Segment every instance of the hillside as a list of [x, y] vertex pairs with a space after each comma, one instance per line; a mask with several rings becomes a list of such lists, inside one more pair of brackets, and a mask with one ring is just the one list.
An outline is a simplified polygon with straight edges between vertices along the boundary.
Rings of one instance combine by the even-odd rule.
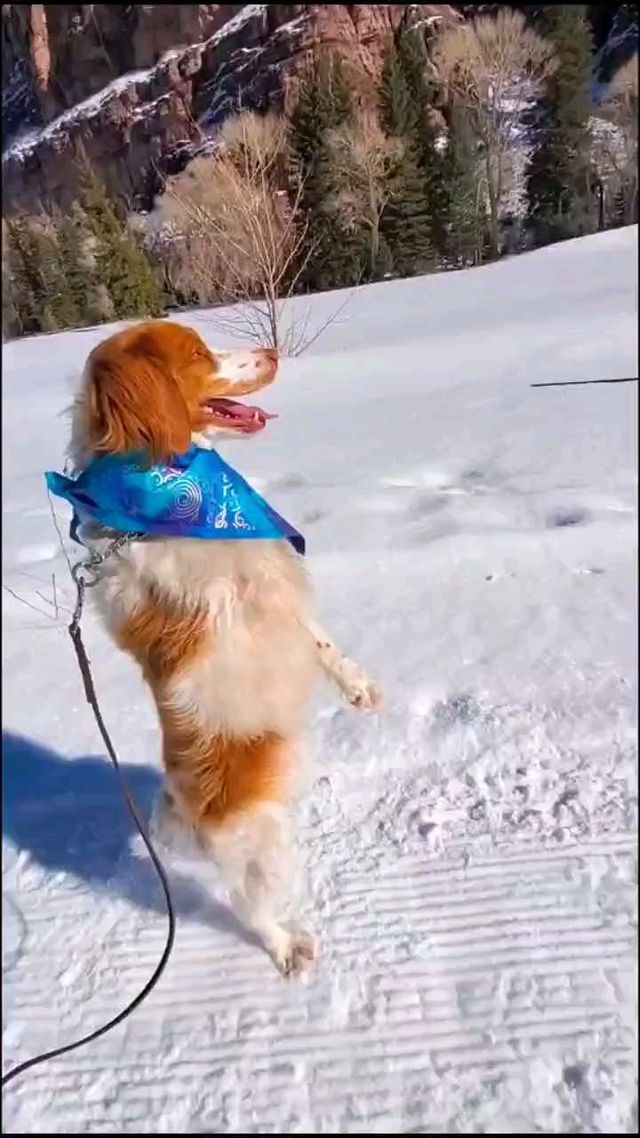
[[[100, 5], [8, 5], [2, 7], [3, 57], [3, 178], [5, 210], [34, 210], [45, 204], [68, 208], [76, 193], [75, 153], [80, 145], [114, 194], [138, 205], [147, 204], [161, 174], [179, 167], [205, 143], [231, 109], [287, 104], [295, 91], [296, 76], [311, 57], [333, 52], [348, 63], [354, 88], [369, 97], [379, 77], [385, 43], [409, 11], [417, 15], [429, 38], [437, 24], [456, 22], [481, 9], [492, 10], [496, 5]], [[589, 6], [603, 76], [627, 57], [637, 40], [637, 21], [630, 4]]]
[[[230, 111], [238, 107], [260, 109], [286, 102], [300, 67], [326, 50], [347, 60], [354, 85], [366, 93], [379, 75], [385, 42], [402, 19], [407, 5], [151, 5], [31, 6], [30, 20], [24, 25], [24, 13], [3, 13], [5, 41], [12, 45], [5, 58], [5, 138], [9, 143], [2, 160], [7, 204], [31, 208], [39, 198], [69, 206], [75, 195], [73, 149], [80, 144], [113, 193], [140, 201], [154, 184], [153, 165], [164, 171], [176, 168], [197, 151]], [[460, 18], [451, 6], [423, 4], [425, 18]]]
[[[126, 1025], [96, 1044], [16, 1079], [4, 1097], [4, 1133], [635, 1133], [635, 1003], [637, 382], [539, 388], [534, 383], [637, 377], [637, 227], [572, 241], [475, 270], [362, 287], [307, 354], [285, 363], [267, 405], [280, 416], [261, 437], [224, 453], [305, 535], [322, 617], [340, 644], [383, 683], [387, 701], [379, 715], [364, 719], [322, 690], [312, 719], [312, 781], [298, 808], [301, 845], [307, 863], [306, 910], [324, 945], [317, 974], [307, 989], [288, 985], [231, 921], [212, 867], [172, 859], [172, 886], [180, 919], [175, 953], [161, 985]], [[150, 865], [133, 856], [130, 824], [85, 702], [65, 627], [74, 597], [44, 491], [43, 470], [63, 465], [71, 384], [104, 328], [10, 343], [3, 352], [4, 690], [3, 894], [4, 1064], [81, 1035], [123, 1007], [145, 981], [162, 949], [166, 924]], [[110, 644], [90, 612], [85, 630], [102, 704], [134, 793], [146, 812], [159, 783], [158, 735], [152, 705], [135, 670]], [[216, 310], [185, 316], [213, 345], [221, 342]], [[331, 315], [340, 296], [313, 297], [312, 328]]]

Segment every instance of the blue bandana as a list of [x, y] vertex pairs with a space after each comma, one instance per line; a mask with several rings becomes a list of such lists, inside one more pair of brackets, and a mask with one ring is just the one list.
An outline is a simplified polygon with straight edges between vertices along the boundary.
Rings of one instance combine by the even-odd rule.
[[266, 539], [289, 540], [299, 554], [305, 553], [305, 539], [285, 520], [231, 467], [214, 451], [203, 450], [193, 446], [186, 454], [177, 458], [171, 464], [145, 467], [143, 454], [98, 457], [74, 480], [52, 471], [45, 474], [47, 486], [52, 493], [69, 501], [75, 510], [70, 534], [74, 539], [78, 523], [92, 521], [114, 531], [161, 537], [192, 537], [210, 540]]

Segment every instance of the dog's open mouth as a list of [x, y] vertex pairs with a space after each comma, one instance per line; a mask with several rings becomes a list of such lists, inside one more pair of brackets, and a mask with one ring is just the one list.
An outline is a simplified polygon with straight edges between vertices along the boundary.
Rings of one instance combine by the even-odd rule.
[[267, 421], [278, 416], [268, 413], [259, 407], [241, 403], [228, 398], [218, 397], [206, 401], [203, 406], [209, 425], [217, 425], [246, 434], [253, 434], [263, 430], [266, 425]]

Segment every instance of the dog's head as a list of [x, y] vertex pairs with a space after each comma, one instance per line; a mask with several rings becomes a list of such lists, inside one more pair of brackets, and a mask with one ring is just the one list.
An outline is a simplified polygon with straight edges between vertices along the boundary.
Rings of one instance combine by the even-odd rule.
[[208, 446], [216, 435], [247, 436], [261, 432], [271, 416], [258, 407], [238, 402], [238, 398], [258, 390], [274, 381], [279, 360], [276, 350], [211, 351], [195, 331], [173, 322], [143, 323], [110, 336], [92, 351], [86, 365], [83, 389], [75, 409], [74, 450], [85, 457], [145, 450], [155, 464], [186, 452], [193, 443]]

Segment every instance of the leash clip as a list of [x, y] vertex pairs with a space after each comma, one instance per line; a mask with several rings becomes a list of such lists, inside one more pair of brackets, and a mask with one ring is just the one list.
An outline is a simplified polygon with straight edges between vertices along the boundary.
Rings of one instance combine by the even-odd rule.
[[94, 549], [86, 560], [77, 562], [72, 568], [71, 575], [77, 587], [90, 588], [98, 584], [101, 576], [99, 570], [110, 557], [135, 539], [142, 540], [141, 535], [130, 533], [123, 533], [110, 542], [100, 554]]
[[93, 587], [99, 582], [100, 576], [96, 571], [99, 567], [99, 562], [93, 562], [91, 558], [86, 561], [79, 561], [71, 568], [71, 575], [76, 587], [83, 589]]
[[69, 629], [72, 637], [79, 632], [79, 624], [83, 609], [85, 590], [94, 587], [99, 583], [101, 577], [100, 568], [113, 554], [139, 536], [132, 533], [125, 533], [120, 535], [108, 544], [102, 553], [93, 550], [87, 559], [76, 562], [71, 568], [71, 575], [77, 590], [77, 599], [75, 609]]

